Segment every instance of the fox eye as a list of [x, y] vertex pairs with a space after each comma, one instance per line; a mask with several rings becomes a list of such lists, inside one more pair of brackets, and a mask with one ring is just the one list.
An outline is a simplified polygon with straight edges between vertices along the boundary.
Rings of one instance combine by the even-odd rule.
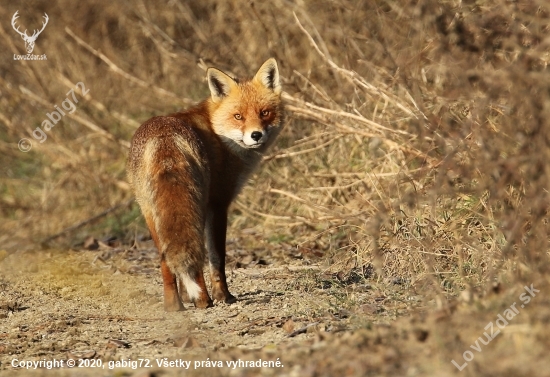
[[237, 120], [242, 120], [242, 115], [238, 113], [234, 115], [234, 118]]
[[270, 115], [270, 111], [268, 110], [262, 110], [260, 113], [260, 114], [262, 117], [266, 117]]

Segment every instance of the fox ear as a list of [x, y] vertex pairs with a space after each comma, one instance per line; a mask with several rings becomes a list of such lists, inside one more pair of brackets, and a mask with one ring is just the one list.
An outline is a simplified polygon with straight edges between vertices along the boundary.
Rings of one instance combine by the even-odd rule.
[[223, 98], [227, 96], [231, 90], [236, 84], [234, 80], [229, 76], [223, 72], [217, 69], [213, 68], [209, 68], [207, 71], [207, 77], [208, 83], [211, 93], [211, 98], [215, 103], [220, 102]]
[[276, 94], [280, 94], [282, 90], [278, 68], [276, 60], [274, 58], [270, 58], [260, 67], [254, 78], [256, 80], [263, 84], [266, 88], [273, 90]]

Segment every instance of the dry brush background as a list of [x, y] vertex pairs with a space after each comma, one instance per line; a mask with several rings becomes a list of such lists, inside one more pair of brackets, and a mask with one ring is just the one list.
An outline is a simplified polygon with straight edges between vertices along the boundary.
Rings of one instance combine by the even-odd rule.
[[[287, 123], [278, 143], [231, 209], [229, 235], [254, 232], [254, 242], [269, 249], [322, 256], [326, 270], [344, 281], [352, 275], [374, 282], [396, 282], [421, 293], [429, 307], [446, 308], [459, 297], [467, 305], [508, 289], [533, 283], [548, 290], [548, 213], [550, 178], [550, 72], [550, 10], [546, 1], [441, 1], [429, 0], [407, 1], [209, 1], [123, 2], [89, 1], [84, 3], [61, 0], [56, 2], [22, 1], [0, 6], [0, 44], [4, 57], [0, 62], [0, 170], [1, 249], [4, 255], [35, 249], [39, 245], [61, 249], [80, 244], [87, 236], [116, 237], [126, 243], [148, 233], [124, 178], [128, 142], [136, 128], [149, 117], [182, 109], [208, 96], [203, 70], [211, 65], [240, 76], [252, 74], [267, 57], [276, 57], [283, 78]], [[37, 42], [34, 54], [47, 54], [47, 61], [13, 61], [12, 54], [23, 54], [23, 43], [8, 23], [16, 9], [20, 11], [19, 23], [29, 29], [38, 27], [45, 11], [51, 20]], [[30, 134], [79, 81], [90, 91], [84, 96], [76, 89], [77, 109], [47, 132], [47, 140], [39, 144]], [[57, 233], [110, 209], [109, 213], [52, 239]], [[16, 145], [23, 136], [33, 141], [32, 151], [23, 154]], [[489, 313], [499, 313], [491, 303]]]

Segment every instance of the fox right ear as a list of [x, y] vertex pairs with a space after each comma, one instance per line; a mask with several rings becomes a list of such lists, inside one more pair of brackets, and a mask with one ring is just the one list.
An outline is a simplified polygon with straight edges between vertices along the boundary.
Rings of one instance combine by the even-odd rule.
[[270, 58], [260, 67], [254, 78], [267, 88], [273, 90], [276, 94], [280, 94], [282, 90], [278, 68], [276, 60], [274, 58]]
[[223, 72], [215, 68], [209, 68], [207, 71], [207, 78], [212, 100], [216, 103], [219, 102], [230, 93], [231, 89], [236, 85], [235, 81], [229, 76]]

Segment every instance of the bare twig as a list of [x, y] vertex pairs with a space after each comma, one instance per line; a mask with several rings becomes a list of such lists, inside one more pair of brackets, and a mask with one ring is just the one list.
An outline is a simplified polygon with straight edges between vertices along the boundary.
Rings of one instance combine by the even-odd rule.
[[42, 245], [46, 245], [53, 240], [62, 236], [68, 233], [70, 233], [107, 215], [112, 212], [122, 208], [124, 208], [130, 205], [134, 202], [134, 198], [131, 199], [107, 209], [98, 214], [71, 226], [55, 234], [48, 237], [41, 242]]
[[[133, 128], [139, 127], [140, 123], [130, 118], [123, 114], [113, 110], [108, 110], [106, 106], [91, 97], [89, 93], [85, 97], [86, 101], [102, 112], [110, 115], [122, 123], [127, 125]], [[61, 73], [58, 71], [58, 77], [66, 86], [70, 88], [74, 88], [75, 84]]]
[[273, 159], [278, 159], [292, 157], [309, 153], [322, 149], [331, 144], [335, 141], [343, 137], [343, 135], [339, 135], [334, 138], [316, 147], [306, 149], [294, 152], [289, 152], [276, 154], [264, 157], [263, 161], [267, 161]]
[[[286, 109], [293, 112], [297, 115], [305, 118], [314, 120], [322, 124], [334, 127], [345, 133], [366, 137], [376, 137], [381, 138], [382, 141], [390, 147], [402, 150], [415, 156], [420, 157], [426, 161], [432, 167], [438, 166], [441, 162], [414, 148], [399, 144], [391, 140], [386, 138], [381, 134], [376, 134], [368, 132], [331, 120], [326, 119], [323, 115], [315, 111], [292, 105], [286, 105]], [[289, 95], [285, 93], [283, 98], [287, 99]]]
[[[116, 142], [122, 146], [128, 148], [130, 147], [130, 143], [128, 141], [119, 139], [107, 131], [101, 128], [92, 122], [80, 116], [75, 114], [67, 113], [66, 116], [72, 119], [90, 129], [111, 140]], [[54, 105], [50, 103], [46, 100], [33, 93], [33, 92], [21, 85], [20, 88], [21, 92], [30, 98], [38, 102], [47, 107], [53, 107]]]
[[155, 85], [151, 84], [132, 75], [123, 70], [114, 63], [106, 56], [92, 47], [76, 35], [69, 27], [65, 27], [65, 32], [74, 39], [78, 44], [82, 46], [94, 55], [99, 58], [107, 64], [111, 70], [133, 83], [145, 88], [149, 88], [153, 90], [157, 93], [168, 97], [177, 99], [187, 105], [192, 104], [196, 102], [190, 99], [184, 98], [172, 92], [166, 90]]
[[309, 328], [312, 327], [313, 327], [319, 324], [319, 322], [314, 322], [294, 331], [288, 335], [286, 336], [289, 337], [294, 337], [300, 334], [306, 333]]
[[[304, 27], [294, 12], [293, 12], [295, 20], [298, 26], [307, 37], [314, 48], [317, 52], [329, 65], [333, 69], [340, 73], [348, 79], [373, 93], [392, 100], [395, 105], [402, 110], [413, 117], [418, 118], [414, 112], [406, 106], [402, 104], [400, 99], [393, 94], [385, 92], [383, 89], [375, 87], [367, 82], [354, 72], [344, 69], [339, 66], [326, 54], [318, 46], [314, 39]], [[421, 113], [422, 117], [427, 118], [423, 113]], [[412, 103], [417, 109], [416, 103]]]

